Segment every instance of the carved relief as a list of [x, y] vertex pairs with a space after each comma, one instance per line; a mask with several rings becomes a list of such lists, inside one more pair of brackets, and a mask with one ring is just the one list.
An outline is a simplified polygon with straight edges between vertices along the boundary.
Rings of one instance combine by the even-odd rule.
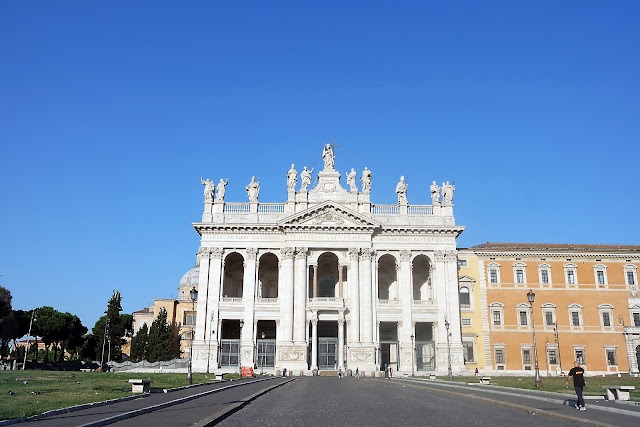
[[357, 248], [349, 248], [348, 251], [348, 255], [351, 260], [356, 260], [359, 258], [359, 254], [360, 250]]
[[215, 248], [211, 249], [211, 256], [216, 259], [221, 259], [223, 254], [223, 249], [219, 248]]
[[211, 249], [207, 247], [202, 247], [198, 249], [197, 256], [201, 259], [210, 255], [211, 251]]
[[300, 360], [304, 360], [305, 356], [304, 351], [298, 350], [283, 350], [282, 353], [282, 360], [288, 361], [287, 360], [295, 361]]
[[247, 248], [246, 251], [247, 259], [250, 260], [255, 260], [258, 252], [259, 251], [255, 248]]
[[445, 261], [445, 252], [443, 251], [435, 251], [434, 254], [434, 258], [436, 262], [441, 262]]
[[369, 351], [355, 351], [351, 352], [351, 361], [354, 362], [369, 362], [373, 361], [373, 352]]
[[373, 252], [369, 249], [364, 249], [360, 257], [361, 260], [371, 260], [372, 258]]
[[334, 225], [341, 225], [345, 223], [345, 219], [333, 209], [329, 208], [323, 210], [319, 215], [312, 219], [312, 224], [317, 225], [328, 223]]
[[243, 352], [242, 359], [246, 361], [252, 360], [251, 359], [251, 350], [244, 350]]
[[299, 247], [301, 248], [297, 248], [296, 256], [295, 254], [296, 259], [305, 259], [307, 256], [308, 252], [308, 248], [306, 247]]

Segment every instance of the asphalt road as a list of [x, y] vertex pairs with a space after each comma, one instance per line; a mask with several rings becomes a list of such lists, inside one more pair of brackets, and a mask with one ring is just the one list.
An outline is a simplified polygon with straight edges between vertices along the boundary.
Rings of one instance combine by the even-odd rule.
[[415, 387], [401, 381], [377, 379], [359, 379], [347, 378], [340, 380], [334, 377], [318, 377], [314, 378], [300, 378], [259, 397], [222, 421], [218, 425], [227, 427], [256, 425], [265, 426], [455, 426], [555, 426], [567, 426], [576, 424], [533, 414], [515, 409], [464, 398], [454, 397], [431, 390]]

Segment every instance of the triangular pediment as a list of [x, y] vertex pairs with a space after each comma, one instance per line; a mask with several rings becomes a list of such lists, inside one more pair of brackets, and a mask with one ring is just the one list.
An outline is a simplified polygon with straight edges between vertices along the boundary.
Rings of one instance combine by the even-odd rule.
[[372, 229], [380, 226], [379, 223], [367, 217], [352, 210], [330, 201], [313, 206], [303, 211], [279, 221], [279, 225], [283, 227], [324, 228], [353, 228]]

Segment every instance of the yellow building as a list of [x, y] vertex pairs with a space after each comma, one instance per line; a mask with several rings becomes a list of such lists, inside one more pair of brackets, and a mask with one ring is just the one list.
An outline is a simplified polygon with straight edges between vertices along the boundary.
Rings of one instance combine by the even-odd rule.
[[185, 274], [180, 281], [178, 289], [178, 299], [154, 299], [153, 305], [133, 313], [133, 327], [135, 334], [145, 323], [149, 329], [152, 323], [163, 308], [167, 311], [167, 321], [171, 326], [173, 331], [175, 350], [180, 346], [180, 357], [187, 357], [189, 354], [192, 328], [195, 328], [195, 323], [197, 312], [197, 301], [195, 305], [196, 310], [194, 311], [190, 295], [190, 291], [194, 288], [198, 289], [199, 271], [199, 267], [197, 264]]
[[[476, 311], [470, 312], [471, 323], [463, 334], [477, 334], [485, 340], [476, 339], [476, 351], [479, 358], [488, 370], [516, 373], [533, 370], [535, 365], [532, 322], [535, 327], [539, 368], [542, 375], [556, 375], [571, 368], [574, 360], [579, 360], [590, 373], [638, 372], [640, 353], [640, 299], [638, 295], [637, 269], [640, 262], [640, 246], [545, 244], [487, 243], [459, 252], [461, 262], [466, 259], [466, 265], [460, 267], [460, 283], [478, 281], [472, 287], [473, 305], [482, 304], [481, 320], [482, 330], [478, 331]], [[535, 294], [533, 304], [529, 302], [528, 293], [530, 289]], [[465, 314], [465, 307], [461, 304], [461, 313]]]

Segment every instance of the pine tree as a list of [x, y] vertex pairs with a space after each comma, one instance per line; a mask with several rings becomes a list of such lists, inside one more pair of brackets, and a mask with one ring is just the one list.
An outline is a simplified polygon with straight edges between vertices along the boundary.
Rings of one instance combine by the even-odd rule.
[[134, 362], [138, 362], [143, 360], [147, 360], [149, 343], [149, 332], [146, 322], [140, 329], [133, 337], [131, 343], [131, 360]]
[[173, 359], [174, 355], [172, 350], [173, 344], [173, 338], [171, 326], [167, 322], [167, 311], [163, 307], [156, 318], [153, 322], [149, 331], [148, 355], [147, 360], [150, 362], [169, 360]]

